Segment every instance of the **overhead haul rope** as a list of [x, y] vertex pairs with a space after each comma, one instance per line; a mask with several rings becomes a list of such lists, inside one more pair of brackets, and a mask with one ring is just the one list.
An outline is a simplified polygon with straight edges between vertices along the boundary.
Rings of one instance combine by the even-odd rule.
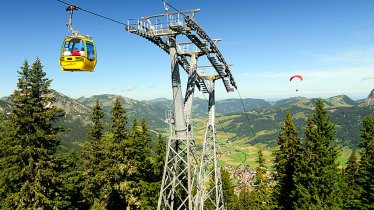
[[[237, 91], [241, 102], [242, 108], [243, 106], [243, 111], [245, 115], [247, 120], [252, 133], [253, 137], [255, 137], [255, 132], [254, 134], [253, 128], [250, 121], [247, 111], [246, 111], [244, 103], [242, 98], [238, 89], [236, 88]], [[218, 124], [222, 125], [220, 126], [223, 130], [223, 131], [226, 135], [227, 133], [224, 127], [221, 123], [221, 122], [217, 117]], [[209, 103], [209, 102], [207, 98], [203, 92], [203, 95], [206, 101]]]
[[[117, 20], [101, 15], [82, 8], [75, 5], [76, 7], [77, 8], [83, 11], [91, 14], [108, 20], [122, 25], [127, 26], [127, 24]], [[174, 7], [170, 4], [168, 3], [164, 0], [163, 0], [164, 6], [166, 11], [166, 6], [168, 6], [175, 10], [176, 11], [184, 16], [186, 16], [186, 15]], [[57, 1], [64, 4], [68, 5], [72, 5], [68, 3], [61, 0], [55, 0]]]
[[[244, 152], [238, 149], [235, 149], [235, 151], [240, 153], [244, 154], [244, 161], [239, 154], [237, 154], [237, 158], [238, 156], [241, 162], [236, 168], [239, 168], [243, 163], [244, 165], [247, 159], [247, 154]], [[218, 122], [218, 123], [222, 129], [225, 134], [228, 135], [228, 133], [225, 128], [221, 122], [218, 118], [216, 118]], [[253, 136], [254, 134], [254, 133], [249, 120], [249, 117], [247, 116], [247, 119], [249, 123]], [[207, 98], [203, 92], [203, 95], [206, 101], [209, 103], [208, 99]], [[243, 108], [246, 115], [247, 115], [246, 110], [245, 112], [244, 104], [242, 101]], [[241, 96], [240, 99], [242, 102]], [[240, 97], [240, 94], [239, 95]]]
[[235, 89], [237, 90], [243, 109], [244, 114], [245, 113], [247, 121], [248, 121], [253, 137], [255, 137], [255, 132], [254, 134], [253, 127], [251, 125], [248, 114], [246, 110], [241, 96], [238, 88]]
[[[99, 17], [103, 18], [108, 20], [122, 25], [127, 26], [127, 24], [113, 19], [99, 14], [90, 11], [77, 6], [75, 7], [83, 11]], [[57, 1], [67, 5], [72, 5], [70, 4], [60, 0], [57, 0]]]

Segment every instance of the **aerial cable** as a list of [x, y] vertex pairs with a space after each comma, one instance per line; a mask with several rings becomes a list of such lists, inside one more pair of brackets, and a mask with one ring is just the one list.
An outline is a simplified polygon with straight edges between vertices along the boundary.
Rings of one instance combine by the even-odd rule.
[[[99, 17], [103, 18], [108, 20], [122, 25], [127, 26], [127, 24], [113, 19], [99, 14], [90, 11], [77, 6], [74, 6], [78, 9], [79, 9], [83, 11]], [[57, 0], [57, 1], [67, 5], [71, 5], [63, 1], [59, 0]]]
[[[239, 168], [242, 164], [246, 162], [247, 158], [246, 157], [246, 153], [243, 152], [243, 151], [235, 149], [235, 152], [240, 152], [238, 153], [237, 153], [237, 157], [239, 157], [241, 163], [235, 168]], [[229, 133], [227, 133], [225, 128], [219, 119], [217, 118], [218, 123], [222, 129], [225, 134], [227, 135]], [[243, 161], [242, 159], [239, 153], [240, 153], [244, 154], [245, 158]], [[207, 98], [203, 92], [203, 95], [206, 101], [209, 103], [208, 99]], [[229, 138], [226, 139], [229, 140]], [[236, 138], [238, 138], [237, 136]]]
[[251, 131], [253, 135], [253, 137], [255, 137], [254, 130], [253, 132], [253, 127], [251, 125], [248, 114], [246, 110], [241, 96], [238, 88], [236, 88], [237, 91], [242, 105], [244, 113], [245, 113], [247, 120], [251, 129]]

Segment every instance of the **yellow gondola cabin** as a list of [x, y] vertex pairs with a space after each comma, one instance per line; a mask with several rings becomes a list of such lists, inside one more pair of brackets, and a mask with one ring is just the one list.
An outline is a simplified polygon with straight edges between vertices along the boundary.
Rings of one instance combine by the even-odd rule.
[[96, 65], [96, 49], [93, 40], [89, 37], [84, 35], [80, 35], [66, 37], [63, 43], [61, 50], [61, 54], [59, 63], [61, 67], [62, 71], [88, 71], [93, 72]]

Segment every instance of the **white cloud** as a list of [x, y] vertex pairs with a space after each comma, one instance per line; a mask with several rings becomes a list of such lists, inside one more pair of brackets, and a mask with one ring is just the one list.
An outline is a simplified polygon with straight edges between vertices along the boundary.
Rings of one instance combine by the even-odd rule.
[[362, 77], [361, 82], [363, 82], [369, 80], [374, 80], [374, 76], [368, 76], [363, 78]]
[[359, 62], [361, 63], [374, 62], [374, 49], [370, 48], [360, 48], [358, 49], [354, 49], [344, 50], [333, 53], [331, 53], [327, 54], [310, 52], [306, 53], [308, 55], [316, 58], [322, 61], [327, 62]]
[[131, 92], [137, 89], [137, 86], [133, 85], [132, 85], [130, 86], [129, 86], [125, 89], [122, 91], [127, 92]]

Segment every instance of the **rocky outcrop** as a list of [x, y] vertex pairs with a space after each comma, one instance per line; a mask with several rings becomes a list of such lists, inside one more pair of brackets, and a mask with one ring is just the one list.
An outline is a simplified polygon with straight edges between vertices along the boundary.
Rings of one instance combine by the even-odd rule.
[[369, 95], [367, 99], [364, 100], [357, 106], [361, 107], [374, 106], [374, 88]]

